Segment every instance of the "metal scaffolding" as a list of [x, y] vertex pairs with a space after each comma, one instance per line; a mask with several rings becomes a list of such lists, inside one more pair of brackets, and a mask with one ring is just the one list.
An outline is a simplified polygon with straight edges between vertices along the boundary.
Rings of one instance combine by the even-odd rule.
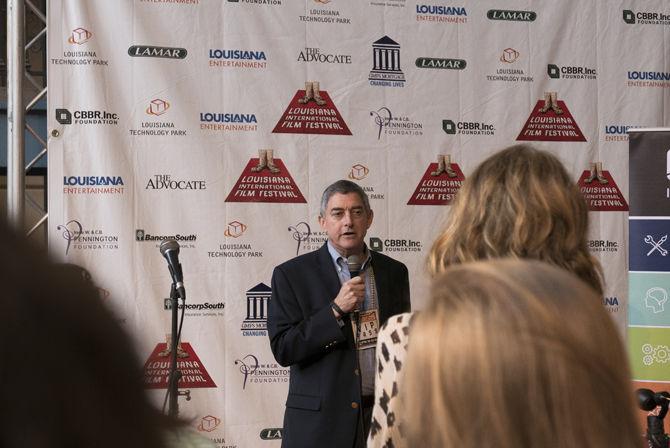
[[[8, 78], [7, 89], [8, 98], [7, 105], [7, 190], [8, 220], [15, 229], [22, 232], [25, 228], [25, 206], [26, 202], [37, 210], [41, 217], [26, 232], [30, 235], [47, 222], [48, 214], [46, 210], [26, 194], [25, 179], [26, 173], [47, 154], [47, 143], [30, 125], [26, 124], [26, 114], [47, 94], [47, 88], [39, 84], [26, 70], [26, 52], [45, 36], [47, 31], [47, 23], [46, 12], [42, 12], [31, 0], [7, 0], [7, 74]], [[26, 6], [45, 26], [25, 45], [25, 10]], [[26, 129], [39, 143], [43, 149], [26, 165], [25, 160], [25, 134]], [[39, 92], [24, 107], [24, 79], [33, 85]]]

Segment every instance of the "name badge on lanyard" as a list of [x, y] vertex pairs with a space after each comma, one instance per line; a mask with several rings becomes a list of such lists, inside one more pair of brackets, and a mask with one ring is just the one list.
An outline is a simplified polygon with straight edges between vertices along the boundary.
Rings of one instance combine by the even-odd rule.
[[[353, 327], [353, 332], [356, 344], [357, 350], [364, 350], [369, 348], [373, 348], [376, 346], [378, 330], [379, 330], [379, 321], [377, 308], [372, 310], [361, 311], [358, 316], [351, 320]], [[356, 325], [360, 321], [360, 328]]]

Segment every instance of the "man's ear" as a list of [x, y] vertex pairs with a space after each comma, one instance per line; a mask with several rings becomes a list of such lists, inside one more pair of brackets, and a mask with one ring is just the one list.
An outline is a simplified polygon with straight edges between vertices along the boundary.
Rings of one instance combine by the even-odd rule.
[[371, 225], [373, 220], [374, 214], [372, 210], [369, 210], [368, 215], [367, 226], [368, 230]]

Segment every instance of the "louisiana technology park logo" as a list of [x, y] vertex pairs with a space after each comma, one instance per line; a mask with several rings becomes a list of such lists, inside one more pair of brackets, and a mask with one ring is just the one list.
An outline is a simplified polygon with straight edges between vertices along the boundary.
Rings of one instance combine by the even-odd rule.
[[383, 135], [392, 136], [419, 136], [423, 135], [423, 124], [417, 121], [412, 120], [407, 116], [393, 114], [389, 108], [384, 106], [375, 111], [371, 111], [370, 115], [373, 119], [377, 132], [378, 141]]
[[416, 20], [420, 22], [426, 21], [444, 23], [467, 23], [467, 12], [465, 7], [457, 7], [436, 5], [418, 4], [416, 6]]
[[72, 219], [56, 228], [66, 242], [65, 251], [65, 255], [69, 255], [70, 251], [113, 250], [118, 249], [119, 239], [118, 235], [108, 233], [98, 228], [92, 228], [86, 227], [78, 220]]
[[147, 58], [155, 58], [174, 59], [181, 60], [185, 59], [188, 53], [185, 48], [168, 47], [164, 47], [144, 45], [134, 45], [128, 48], [128, 55], [132, 57]]
[[[178, 388], [215, 388], [217, 387], [193, 348], [188, 342], [181, 342], [178, 348], [178, 356], [177, 367], [181, 371], [182, 375], [178, 383]], [[158, 343], [144, 365], [144, 384], [146, 389], [165, 389], [168, 387], [170, 358], [170, 350], [167, 343]]]
[[98, 194], [103, 195], [124, 194], [124, 184], [122, 176], [63, 176], [63, 194]]
[[411, 197], [408, 202], [408, 205], [449, 205], [464, 182], [465, 178], [460, 168], [456, 163], [452, 163], [451, 155], [447, 154], [437, 154], [437, 163], [430, 163]]
[[93, 47], [92, 43], [94, 35], [91, 31], [82, 27], [79, 27], [72, 30], [66, 39], [70, 49], [63, 51], [60, 57], [50, 57], [51, 64], [56, 65], [85, 66], [108, 66], [110, 62], [106, 59], [99, 58], [97, 53]]
[[176, 127], [175, 123], [166, 119], [167, 115], [172, 107], [170, 102], [162, 98], [155, 98], [146, 105], [145, 114], [151, 120], [142, 121], [139, 129], [129, 129], [130, 136], [163, 137], [186, 136], [187, 134], [186, 129], [181, 129]]
[[384, 36], [372, 44], [373, 50], [373, 67], [369, 74], [369, 82], [371, 86], [394, 87], [404, 87], [405, 78], [400, 66], [400, 45], [388, 36]]
[[517, 63], [523, 55], [514, 48], [509, 47], [502, 50], [498, 59], [502, 65], [493, 73], [486, 74], [487, 81], [494, 82], [507, 82], [516, 83], [533, 81], [533, 77], [528, 75]]
[[226, 228], [223, 233], [226, 238], [225, 242], [219, 244], [217, 249], [212, 251], [208, 251], [208, 258], [221, 258], [225, 259], [232, 258], [259, 258], [263, 257], [263, 252], [256, 249], [250, 242], [245, 242], [243, 236], [248, 228], [248, 226], [240, 221], [235, 220], [228, 223]]
[[209, 67], [235, 68], [254, 69], [263, 69], [267, 68], [268, 59], [265, 51], [259, 50], [222, 49], [209, 49], [208, 56], [208, 63]]
[[654, 11], [641, 11], [635, 12], [631, 10], [623, 10], [623, 21], [628, 24], [653, 25], [670, 25], [670, 14]]
[[578, 141], [585, 142], [586, 139], [567, 107], [564, 101], [558, 100], [558, 96], [557, 92], [545, 92], [544, 97], [544, 101], [538, 100], [528, 119], [516, 140], [525, 141]]
[[532, 22], [536, 20], [537, 15], [534, 11], [512, 10], [504, 10], [492, 9], [487, 11], [487, 17], [489, 20], [504, 21]]
[[57, 122], [63, 125], [69, 125], [73, 124], [78, 125], [118, 125], [118, 115], [115, 113], [103, 110], [75, 110], [72, 112], [65, 108], [57, 108], [55, 111], [55, 118]]
[[578, 183], [580, 189], [591, 211], [628, 211], [629, 209], [624, 197], [609, 171], [603, 170], [602, 162], [591, 162], [589, 169], [584, 171], [580, 177]]
[[305, 199], [281, 159], [275, 158], [273, 149], [260, 149], [258, 158], [250, 159], [233, 188], [224, 202], [261, 202], [284, 203], [306, 203]]
[[307, 81], [305, 85], [305, 90], [298, 90], [285, 111], [272, 131], [274, 133], [311, 134], [340, 135], [351, 135], [350, 131], [342, 117], [326, 91], [320, 89], [319, 81]]
[[[367, 178], [370, 172], [370, 169], [364, 165], [360, 163], [355, 163], [349, 170], [346, 176], [349, 179], [353, 181], [361, 181]], [[368, 185], [361, 185], [361, 187], [368, 196], [370, 200], [384, 200], [385, 196], [383, 192], [376, 190], [374, 186]]]
[[342, 24], [351, 25], [351, 19], [342, 15], [339, 10], [333, 7], [330, 0], [325, 1], [323, 0], [316, 0], [312, 3], [319, 5], [308, 9], [306, 15], [299, 15], [299, 20], [302, 22], [333, 24]]
[[255, 286], [246, 292], [246, 316], [241, 325], [241, 331], [243, 336], [258, 336], [267, 337], [267, 314], [269, 302], [271, 299], [271, 288], [263, 283], [260, 283]]

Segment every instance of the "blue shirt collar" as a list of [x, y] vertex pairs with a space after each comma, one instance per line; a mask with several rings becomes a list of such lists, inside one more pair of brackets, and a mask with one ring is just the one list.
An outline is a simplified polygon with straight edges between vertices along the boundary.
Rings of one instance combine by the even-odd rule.
[[[342, 267], [340, 260], [342, 260], [343, 264], [346, 265], [346, 259], [335, 249], [330, 240], [327, 240], [327, 247], [330, 255], [336, 267], [338, 266]], [[362, 270], [366, 270], [369, 263], [371, 259], [371, 254], [366, 245], [364, 243], [364, 249], [365, 259], [362, 265]]]

